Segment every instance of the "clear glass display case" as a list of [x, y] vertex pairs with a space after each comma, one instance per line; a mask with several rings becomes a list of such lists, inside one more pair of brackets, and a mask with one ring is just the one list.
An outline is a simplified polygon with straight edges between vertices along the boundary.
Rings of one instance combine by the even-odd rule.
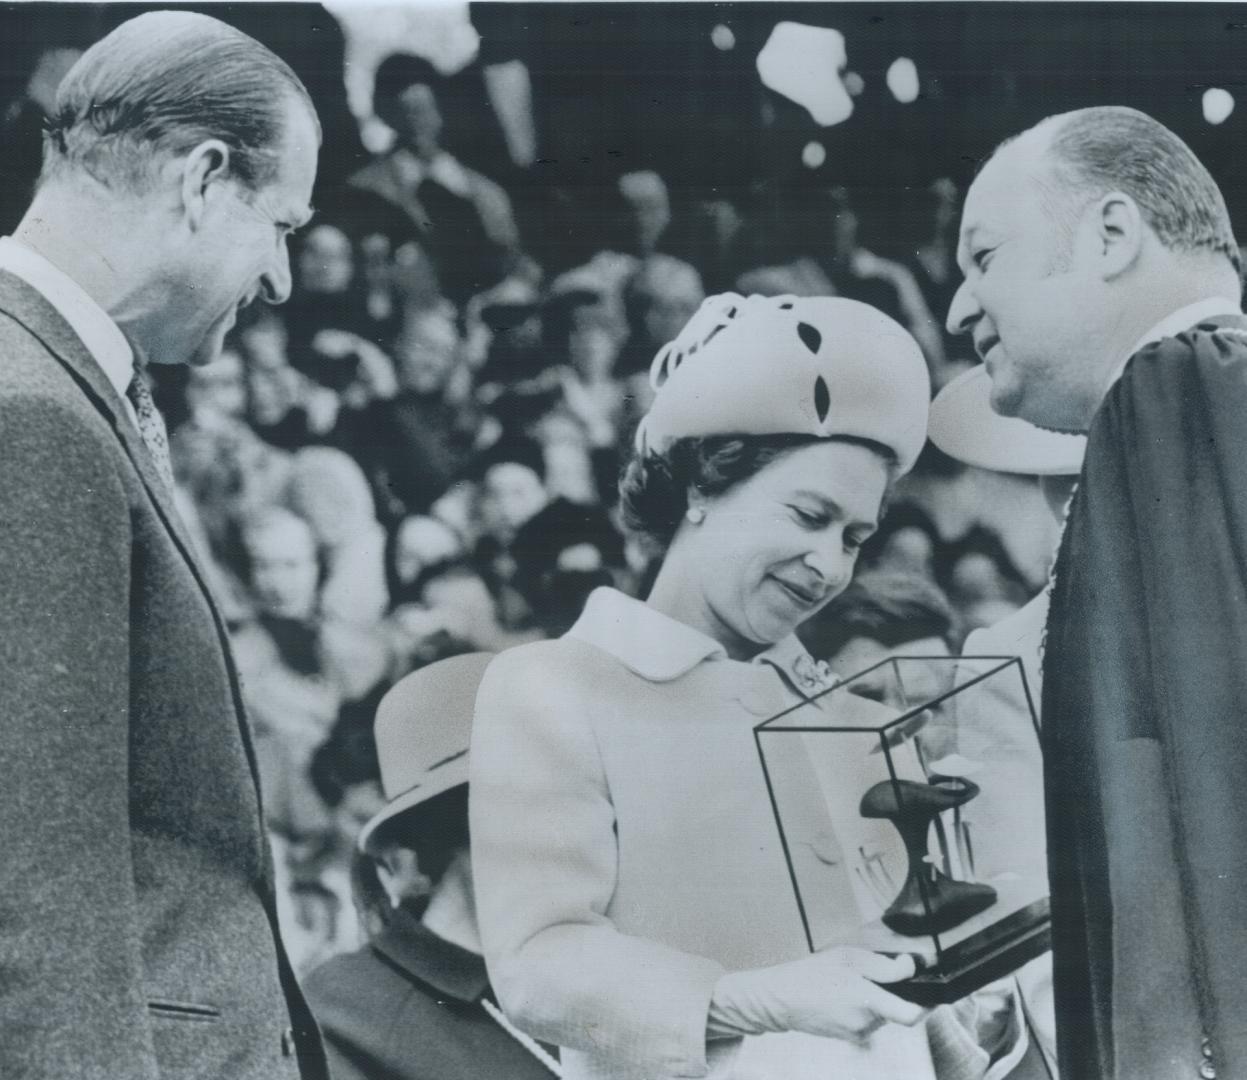
[[922, 1004], [950, 1002], [1014, 970], [1050, 947], [1042, 766], [1035, 711], [1019, 660], [1001, 657], [892, 657], [758, 724], [754, 734], [810, 950], [849, 945], [914, 956], [920, 970], [914, 978], [890, 989]]

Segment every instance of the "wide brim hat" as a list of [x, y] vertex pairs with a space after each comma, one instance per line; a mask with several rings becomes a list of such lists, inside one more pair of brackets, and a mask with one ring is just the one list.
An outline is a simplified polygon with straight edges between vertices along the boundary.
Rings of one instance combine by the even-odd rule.
[[708, 297], [678, 337], [657, 353], [650, 371], [656, 399], [637, 430], [638, 452], [661, 454], [678, 438], [723, 435], [761, 436], [786, 434], [859, 438], [878, 443], [892, 452], [902, 474], [913, 467], [925, 441], [930, 388], [927, 366], [917, 342], [902, 326], [870, 305], [841, 297], [741, 296], [729, 293]]
[[379, 826], [434, 797], [468, 782], [468, 755], [477, 690], [494, 653], [477, 652], [441, 660], [404, 677], [384, 696], [378, 708], [374, 729], [383, 792], [388, 801], [385, 807], [364, 825], [356, 839], [359, 850], [369, 852]]
[[964, 463], [993, 471], [1035, 475], [1076, 475], [1080, 473], [1086, 446], [1085, 436], [1048, 431], [1021, 419], [999, 415], [990, 407], [991, 381], [984, 365], [979, 365], [953, 379], [937, 394], [930, 408], [929, 436], [933, 444], [946, 454]]

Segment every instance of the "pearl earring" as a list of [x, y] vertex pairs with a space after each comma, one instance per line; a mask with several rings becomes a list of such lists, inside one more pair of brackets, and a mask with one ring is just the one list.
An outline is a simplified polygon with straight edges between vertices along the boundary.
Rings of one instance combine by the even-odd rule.
[[688, 521], [694, 525], [699, 525], [705, 520], [705, 510], [701, 507], [690, 506], [687, 510], [685, 515]]

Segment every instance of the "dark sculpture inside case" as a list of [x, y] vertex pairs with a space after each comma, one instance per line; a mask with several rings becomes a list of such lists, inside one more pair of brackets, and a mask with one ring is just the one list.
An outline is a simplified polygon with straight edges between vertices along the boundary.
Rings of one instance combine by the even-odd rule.
[[860, 811], [863, 817], [889, 819], [901, 835], [908, 857], [908, 873], [903, 887], [882, 916], [883, 924], [898, 934], [912, 936], [945, 932], [990, 907], [997, 899], [996, 889], [984, 884], [959, 880], [950, 876], [933, 863], [928, 856], [928, 841], [932, 825], [936, 825], [943, 847], [944, 836], [939, 814], [963, 806], [979, 793], [979, 787], [964, 777], [936, 777], [929, 783], [903, 779], [879, 782], [867, 790], [861, 800]]

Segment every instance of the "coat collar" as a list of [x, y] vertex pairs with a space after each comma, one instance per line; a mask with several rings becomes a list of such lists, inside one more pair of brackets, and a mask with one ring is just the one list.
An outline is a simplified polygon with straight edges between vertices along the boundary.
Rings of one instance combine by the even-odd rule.
[[[595, 646], [610, 654], [636, 674], [652, 682], [668, 682], [681, 677], [703, 662], [728, 658], [725, 649], [712, 638], [613, 588], [601, 587], [592, 592], [581, 615], [567, 635]], [[765, 663], [777, 669], [800, 693], [807, 694], [822, 688], [823, 674], [795, 635], [790, 635], [753, 658], [752, 664]]]
[[440, 994], [464, 1003], [474, 1003], [490, 988], [484, 960], [479, 956], [442, 939], [426, 928], [415, 914], [401, 906], [392, 912], [390, 925], [371, 941], [372, 948], [411, 977], [431, 987]]

